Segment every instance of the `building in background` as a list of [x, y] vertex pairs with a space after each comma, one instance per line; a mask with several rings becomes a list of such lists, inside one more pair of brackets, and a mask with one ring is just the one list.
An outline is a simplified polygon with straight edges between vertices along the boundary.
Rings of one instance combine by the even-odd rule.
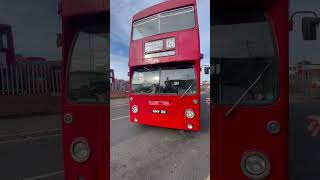
[[312, 64], [311, 62], [303, 60], [294, 65], [290, 65], [289, 68], [289, 77], [290, 93], [292, 94], [308, 96], [319, 97], [320, 99], [320, 64]]

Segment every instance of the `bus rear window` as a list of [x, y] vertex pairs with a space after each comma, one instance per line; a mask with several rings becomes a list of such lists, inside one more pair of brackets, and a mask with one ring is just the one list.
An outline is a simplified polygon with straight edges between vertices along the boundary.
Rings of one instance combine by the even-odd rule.
[[167, 66], [152, 68], [146, 68], [146, 67], [135, 70], [132, 79], [131, 89], [131, 93], [144, 94], [195, 94], [197, 89], [196, 84], [196, 78], [195, 71], [192, 65], [178, 65], [174, 66]]
[[158, 34], [176, 31], [188, 29], [194, 28], [195, 24], [194, 7], [186, 7], [174, 10], [167, 11], [145, 18], [137, 21], [133, 23], [133, 35], [132, 39], [135, 40], [141, 39], [147, 37]]

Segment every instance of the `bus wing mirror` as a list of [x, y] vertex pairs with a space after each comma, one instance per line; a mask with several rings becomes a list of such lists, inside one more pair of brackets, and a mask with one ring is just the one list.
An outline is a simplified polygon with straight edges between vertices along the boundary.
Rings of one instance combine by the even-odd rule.
[[204, 54], [201, 53], [200, 55], [200, 59], [203, 59], [204, 58]]
[[303, 39], [306, 40], [316, 40], [317, 38], [317, 27], [320, 22], [320, 18], [314, 17], [304, 17], [302, 20], [302, 31]]
[[210, 72], [210, 67], [204, 67], [204, 74], [209, 74]]

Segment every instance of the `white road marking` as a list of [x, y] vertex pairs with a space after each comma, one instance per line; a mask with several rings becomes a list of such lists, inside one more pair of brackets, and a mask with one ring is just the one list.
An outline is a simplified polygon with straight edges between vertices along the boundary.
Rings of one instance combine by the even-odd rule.
[[21, 139], [17, 139], [5, 141], [0, 142], [0, 144], [10, 143], [17, 142], [31, 141], [32, 139], [32, 141], [36, 140], [43, 139], [51, 137], [54, 137], [61, 136], [61, 134], [50, 134], [52, 135], [48, 135], [36, 137], [29, 137]]
[[62, 170], [60, 171], [59, 171], [48, 173], [42, 175], [26, 178], [22, 179], [24, 180], [36, 180], [48, 177], [53, 176], [60, 174], [62, 174], [65, 172]]
[[8, 137], [21, 136], [31, 136], [36, 134], [40, 134], [59, 131], [61, 130], [60, 128], [57, 128], [53, 129], [41, 130], [29, 131], [14, 133], [7, 133], [0, 136], [0, 140], [1, 139]]
[[130, 105], [127, 103], [125, 104], [121, 104], [110, 106], [112, 107], [116, 107]]
[[129, 115], [120, 117], [112, 119], [111, 118], [112, 121], [121, 119], [129, 117]]

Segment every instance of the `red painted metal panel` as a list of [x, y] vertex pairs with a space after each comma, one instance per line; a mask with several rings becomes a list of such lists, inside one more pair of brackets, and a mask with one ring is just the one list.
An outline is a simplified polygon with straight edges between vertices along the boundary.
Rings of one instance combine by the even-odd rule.
[[[200, 77], [200, 68], [196, 68], [197, 89], [197, 93], [193, 95], [185, 95], [182, 99], [180, 95], [149, 95], [133, 94], [129, 93], [129, 97], [132, 97], [133, 99], [129, 104], [130, 106], [130, 122], [134, 123], [134, 118], [138, 118], [138, 123], [148, 125], [169, 128], [188, 130], [187, 125], [190, 122], [193, 126], [193, 131], [200, 131], [200, 85], [199, 81]], [[195, 118], [190, 120], [185, 117], [185, 109], [192, 109], [195, 113]], [[153, 114], [152, 110], [159, 109], [167, 111], [167, 114]], [[139, 112], [135, 114], [131, 111], [131, 107], [136, 104], [139, 108]], [[200, 67], [200, 62], [195, 63], [195, 67]], [[197, 100], [198, 102], [197, 104], [193, 104], [193, 100]]]
[[[135, 114], [130, 110], [130, 122], [134, 123], [134, 118], [137, 118], [139, 124], [151, 125], [154, 126], [179, 129], [188, 130], [187, 125], [188, 123], [192, 123], [194, 132], [200, 130], [200, 104], [193, 104], [193, 100], [196, 99], [199, 101], [199, 95], [187, 96], [183, 97], [183, 99], [179, 99], [179, 96], [162, 95], [157, 96], [147, 95], [133, 95], [133, 94], [129, 97], [133, 97], [133, 101], [130, 102], [130, 107], [137, 105], [139, 109], [139, 113]], [[195, 113], [195, 118], [190, 120], [185, 117], [185, 109], [193, 109]], [[154, 104], [150, 104], [149, 101], [164, 101], [169, 102], [170, 105]], [[155, 114], [151, 111], [155, 109], [159, 109], [167, 111], [167, 114]]]
[[[153, 64], [173, 62], [194, 61], [200, 61], [200, 48], [199, 33], [198, 28], [190, 30], [180, 31], [157, 35], [145, 38], [140, 40], [136, 40], [131, 42], [130, 51], [130, 56], [129, 66], [137, 66], [149, 64]], [[144, 59], [144, 45], [146, 42], [158, 40], [163, 39], [169, 38], [172, 37], [176, 37], [176, 47], [174, 50], [176, 51], [176, 55], [172, 56]]]
[[83, 14], [92, 14], [96, 13], [109, 11], [109, 1], [107, 0], [60, 0], [60, 12], [62, 16], [85, 15]]
[[[273, 104], [268, 106], [250, 107], [240, 106], [236, 107], [232, 115], [225, 117], [225, 113], [230, 109], [230, 106], [221, 106], [211, 105], [211, 143], [210, 147], [212, 152], [211, 175], [213, 180], [247, 180], [248, 178], [242, 173], [240, 163], [244, 154], [249, 151], [256, 151], [265, 154], [269, 159], [271, 163], [271, 174], [265, 179], [280, 180], [284, 180], [288, 179], [288, 30], [288, 0], [276, 0], [264, 8], [271, 22], [273, 30], [279, 62], [279, 72], [278, 76], [280, 87], [279, 99]], [[275, 120], [279, 122], [281, 126], [281, 130], [279, 134], [273, 135], [267, 132], [266, 128], [267, 124], [270, 120]]]
[[[77, 28], [71, 21], [72, 17], [68, 17], [80, 15], [82, 17], [82, 21], [87, 21], [94, 22], [92, 18], [98, 17], [90, 15], [99, 13], [99, 16], [105, 16], [109, 18], [108, 12], [109, 10], [108, 1], [104, 0], [87, 1], [79, 0], [75, 1], [69, 0], [64, 0], [61, 2], [62, 28], [63, 35], [62, 50], [62, 55], [63, 59], [62, 64], [62, 92], [61, 96], [62, 110], [63, 143], [64, 163], [64, 169], [65, 179], [78, 179], [82, 177], [86, 179], [108, 179], [110, 170], [109, 165], [109, 144], [110, 138], [108, 133], [110, 129], [109, 119], [110, 117], [110, 104], [78, 104], [70, 102], [67, 97], [67, 88], [66, 84], [68, 78], [66, 73], [67, 69], [70, 51], [72, 50], [72, 42], [75, 37]], [[70, 148], [72, 141], [80, 137], [86, 138], [91, 150], [89, 159], [85, 162], [81, 163], [75, 162], [72, 158], [70, 151]], [[68, 113], [72, 114], [73, 118], [73, 122], [67, 125], [64, 121], [64, 116]], [[107, 19], [105, 23], [107, 24]]]
[[237, 8], [250, 9], [254, 8], [257, 9], [257, 8], [266, 9], [273, 4], [273, 1], [278, 1], [276, 0], [217, 0], [212, 2], [214, 9], [218, 10], [225, 9], [233, 9]]

